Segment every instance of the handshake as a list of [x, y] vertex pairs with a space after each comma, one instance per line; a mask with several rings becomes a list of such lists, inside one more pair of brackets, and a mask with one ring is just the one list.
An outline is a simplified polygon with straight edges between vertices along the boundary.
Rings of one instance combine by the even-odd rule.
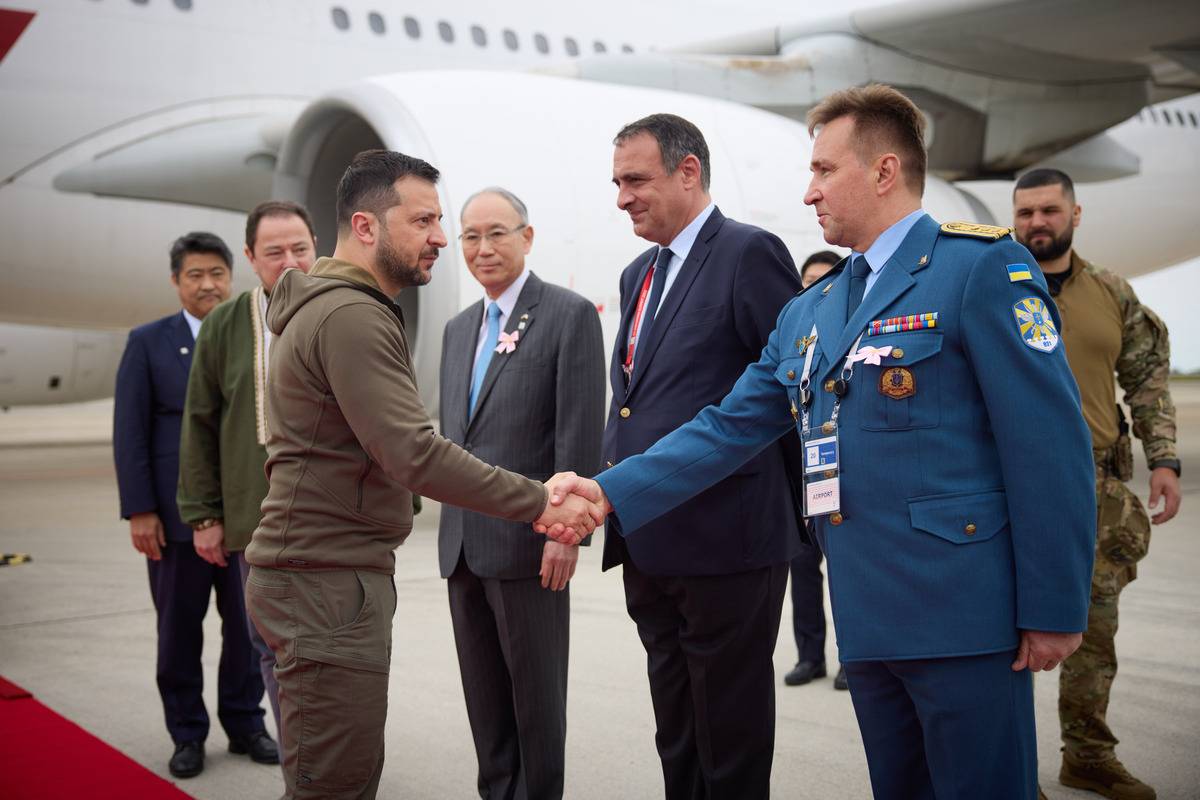
[[545, 483], [548, 493], [548, 502], [542, 514], [533, 524], [534, 530], [561, 544], [576, 545], [602, 523], [612, 509], [599, 484], [594, 480], [583, 478], [572, 472], [557, 473]]

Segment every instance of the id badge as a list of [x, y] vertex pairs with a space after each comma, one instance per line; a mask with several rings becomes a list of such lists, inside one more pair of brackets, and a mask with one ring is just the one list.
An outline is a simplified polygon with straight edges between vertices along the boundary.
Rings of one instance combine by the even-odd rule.
[[840, 510], [839, 455], [837, 428], [836, 423], [828, 422], [805, 434], [801, 434], [804, 468], [804, 514], [806, 518], [830, 514]]

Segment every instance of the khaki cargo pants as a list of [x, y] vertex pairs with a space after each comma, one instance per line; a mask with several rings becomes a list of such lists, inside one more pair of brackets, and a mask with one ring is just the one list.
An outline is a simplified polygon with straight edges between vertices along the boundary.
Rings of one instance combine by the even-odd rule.
[[280, 738], [286, 800], [358, 800], [376, 797], [383, 764], [392, 621], [397, 603], [391, 575], [355, 570], [314, 571], [282, 570], [251, 567], [246, 586], [247, 607], [255, 625], [275, 654], [282, 728]]
[[1121, 590], [1136, 577], [1136, 564], [1149, 550], [1150, 522], [1142, 504], [1125, 483], [1097, 468], [1097, 540], [1087, 629], [1080, 648], [1062, 664], [1060, 672], [1059, 714], [1065, 751], [1077, 761], [1096, 763], [1112, 758], [1118, 740], [1107, 726], [1106, 717], [1111, 687], [1117, 671], [1117, 662], [1114, 641], [1118, 626], [1118, 601]]

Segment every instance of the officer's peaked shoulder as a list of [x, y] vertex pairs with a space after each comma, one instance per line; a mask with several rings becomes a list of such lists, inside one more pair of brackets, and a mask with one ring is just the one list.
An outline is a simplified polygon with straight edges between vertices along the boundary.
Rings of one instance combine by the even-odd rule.
[[951, 236], [972, 238], [992, 242], [1001, 240], [1009, 236], [1014, 230], [1010, 227], [1002, 227], [969, 222], [956, 221], [942, 224], [940, 228], [941, 234]]

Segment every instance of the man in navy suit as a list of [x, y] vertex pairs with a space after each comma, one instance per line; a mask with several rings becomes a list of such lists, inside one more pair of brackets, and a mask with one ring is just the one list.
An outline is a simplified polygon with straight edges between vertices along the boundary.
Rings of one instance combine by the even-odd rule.
[[558, 479], [556, 495], [570, 485], [608, 503], [630, 543], [651, 531], [660, 515], [732, 472], [792, 429], [804, 436], [805, 504], [826, 559], [838, 644], [865, 747], [874, 795], [883, 800], [1034, 800], [1038, 793], [1032, 672], [1055, 668], [1078, 647], [1087, 623], [1096, 519], [1091, 444], [1075, 384], [1060, 345], [1058, 314], [1032, 256], [1001, 228], [957, 222], [940, 226], [921, 210], [926, 165], [923, 116], [909, 100], [892, 88], [877, 85], [837, 92], [810, 111], [813, 177], [804, 201], [814, 207], [828, 243], [852, 250], [849, 264], [787, 304], [758, 362], [748, 368], [727, 397], [644, 453], [600, 474], [598, 487], [578, 478]]
[[214, 588], [222, 621], [222, 649], [218, 680], [218, 717], [234, 748], [265, 731], [261, 702], [264, 689], [246, 627], [242, 588], [238, 569], [210, 565], [194, 551], [192, 529], [180, 519], [175, 502], [181, 422], [195, 339], [204, 317], [230, 294], [232, 256], [227, 246], [212, 233], [192, 232], [174, 242], [170, 251], [171, 281], [179, 293], [182, 311], [132, 330], [117, 374], [114, 421], [114, 449], [122, 518], [129, 520], [133, 547], [147, 558], [151, 591], [157, 615], [158, 646], [157, 679], [167, 727], [176, 747], [168, 768], [175, 777], [191, 777], [202, 772], [209, 718], [202, 696], [202, 623]]
[[[603, 554], [604, 570], [622, 563], [627, 607], [648, 655], [648, 673], [667, 798], [751, 798], [768, 796], [774, 737], [774, 675], [772, 661], [790, 562], [802, 542], [781, 446], [773, 446], [683, 506], [634, 531], [621, 531], [619, 522], [609, 522]], [[630, 215], [636, 235], [655, 244], [626, 267], [621, 278], [621, 323], [611, 364], [612, 405], [604, 435], [603, 456], [608, 467], [637, 454], [728, 392], [747, 364], [757, 359], [780, 309], [800, 288], [799, 276], [784, 244], [770, 232], [726, 218], [711, 201], [709, 153], [703, 135], [692, 123], [670, 114], [657, 114], [629, 124], [616, 136], [613, 175], [619, 207]]]

